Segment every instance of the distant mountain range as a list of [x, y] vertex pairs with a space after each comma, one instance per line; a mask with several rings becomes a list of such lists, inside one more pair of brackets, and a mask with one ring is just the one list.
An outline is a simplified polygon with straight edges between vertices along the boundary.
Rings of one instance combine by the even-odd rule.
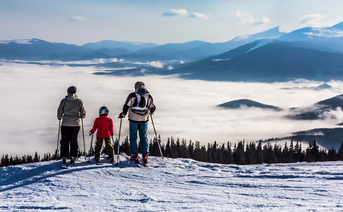
[[175, 73], [183, 75], [187, 78], [198, 79], [202, 79], [228, 81], [258, 81], [262, 82], [285, 81], [301, 78], [314, 80], [327, 81], [332, 79], [343, 80], [343, 54], [298, 47], [305, 43], [293, 43], [271, 40], [260, 40], [239, 47], [228, 52], [191, 63], [181, 68], [172, 70]]
[[343, 80], [343, 22], [330, 27], [320, 28], [313, 28], [309, 27], [287, 32], [280, 27], [276, 27], [259, 33], [247, 36], [239, 36], [229, 41], [221, 43], [211, 43], [200, 41], [194, 41], [183, 43], [173, 43], [162, 45], [151, 43], [134, 42], [102, 41], [94, 43], [88, 43], [81, 46], [61, 43], [53, 43], [37, 39], [30, 39], [6, 41], [0, 41], [0, 58], [12, 60], [16, 59], [25, 60], [58, 60], [62, 61], [89, 60], [101, 58], [112, 58], [123, 59], [127, 61], [147, 63], [154, 61], [159, 61], [166, 64], [176, 60], [189, 63], [170, 68], [168, 65], [158, 70], [149, 70], [146, 74], [177, 74], [181, 77], [193, 79], [229, 81], [253, 81], [264, 82], [287, 81], [300, 78], [323, 81], [338, 80]]
[[90, 49], [96, 50], [104, 48], [111, 49], [115, 49], [119, 48], [129, 50], [127, 51], [133, 52], [137, 51], [141, 49], [147, 48], [148, 49], [156, 47], [160, 46], [159, 45], [154, 43], [134, 42], [117, 41], [107, 40], [103, 40], [105, 41], [101, 41], [92, 43], [87, 43], [83, 45], [82, 46], [82, 47]]

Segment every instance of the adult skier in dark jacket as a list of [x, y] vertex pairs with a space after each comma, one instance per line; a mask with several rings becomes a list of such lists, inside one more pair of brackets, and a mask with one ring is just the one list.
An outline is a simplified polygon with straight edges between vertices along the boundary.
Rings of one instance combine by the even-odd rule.
[[[62, 160], [62, 166], [66, 166], [66, 159], [69, 155], [71, 158], [71, 163], [75, 162], [77, 155], [78, 147], [78, 143], [77, 139], [81, 124], [81, 119], [85, 118], [86, 114], [85, 108], [82, 100], [77, 97], [76, 92], [77, 90], [75, 86], [70, 86], [67, 90], [68, 95], [63, 99], [61, 101], [57, 111], [57, 116], [58, 120], [62, 119], [61, 134], [62, 136], [60, 142], [60, 149]], [[70, 146], [70, 151], [68, 150]]]
[[137, 133], [139, 132], [142, 156], [145, 163], [147, 163], [149, 151], [149, 145], [147, 136], [147, 132], [149, 117], [150, 114], [153, 114], [156, 109], [156, 107], [153, 102], [153, 98], [145, 88], [145, 83], [139, 81], [135, 83], [135, 92], [130, 93], [127, 98], [122, 111], [119, 115], [119, 118], [124, 118], [128, 112], [128, 117], [130, 125], [129, 124], [130, 130], [130, 144], [131, 160], [138, 163]]

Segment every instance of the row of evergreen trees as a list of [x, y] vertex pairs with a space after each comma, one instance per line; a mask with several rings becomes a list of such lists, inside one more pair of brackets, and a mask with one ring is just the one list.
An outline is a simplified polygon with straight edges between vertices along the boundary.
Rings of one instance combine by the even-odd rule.
[[[332, 161], [343, 160], [343, 140], [338, 151], [335, 150], [334, 147], [328, 150], [318, 147], [316, 140], [311, 141], [308, 147], [304, 150], [299, 142], [295, 142], [291, 141], [288, 146], [287, 141], [283, 147], [275, 142], [274, 146], [270, 143], [266, 143], [261, 140], [257, 142], [251, 142], [247, 143], [243, 141], [239, 142], [233, 145], [229, 142], [219, 145], [216, 141], [207, 145], [200, 145], [199, 141], [193, 142], [191, 141], [187, 142], [186, 139], [178, 139], [168, 138], [166, 146], [162, 146], [162, 152], [165, 157], [178, 158], [190, 158], [198, 161], [227, 164], [236, 164], [243, 165], [250, 164], [273, 163], [286, 163], [301, 162]], [[150, 155], [156, 156], [160, 155], [157, 142], [154, 139], [154, 142], [150, 142]]]
[[[227, 164], [237, 164], [241, 165], [250, 164], [273, 163], [288, 163], [299, 162], [332, 161], [343, 160], [343, 140], [338, 152], [333, 147], [328, 150], [323, 149], [318, 146], [315, 140], [311, 141], [306, 149], [303, 150], [300, 143], [291, 141], [288, 146], [287, 141], [283, 147], [278, 144], [265, 143], [264, 141], [246, 143], [244, 140], [234, 144], [234, 146], [229, 142], [220, 145], [216, 142], [205, 145], [200, 145], [200, 141], [192, 142], [191, 139], [188, 143], [185, 138], [181, 140], [177, 137], [176, 141], [173, 137], [167, 139], [167, 143], [165, 145], [161, 143], [160, 135], [158, 139], [150, 140], [149, 147], [151, 156], [160, 156], [158, 141], [161, 145], [162, 154], [166, 157], [175, 158], [190, 158], [198, 161]], [[54, 160], [55, 159], [61, 159], [56, 151], [55, 154], [46, 153], [41, 159], [37, 152], [35, 152], [34, 156], [26, 155], [20, 158], [16, 157], [9, 157], [7, 154], [2, 156], [1, 160], [0, 167], [34, 162]], [[120, 145], [120, 150], [128, 154], [129, 154], [129, 140], [127, 136]], [[115, 151], [117, 148], [118, 142], [116, 139], [115, 146]], [[80, 156], [84, 154], [80, 151], [79, 151], [78, 155]], [[92, 153], [90, 149], [87, 153], [88, 154]]]

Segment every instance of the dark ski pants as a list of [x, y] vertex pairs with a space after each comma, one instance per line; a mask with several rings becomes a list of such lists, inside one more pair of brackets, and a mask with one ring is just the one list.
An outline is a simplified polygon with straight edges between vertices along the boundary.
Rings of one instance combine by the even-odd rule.
[[95, 151], [95, 158], [100, 157], [102, 147], [103, 143], [103, 139], [105, 142], [106, 150], [107, 154], [109, 157], [113, 157], [114, 153], [114, 149], [111, 143], [111, 141], [110, 137], [108, 138], [98, 138], [98, 136], [96, 140]]
[[137, 130], [139, 133], [140, 142], [141, 148], [141, 153], [144, 154], [149, 154], [149, 145], [147, 136], [148, 122], [142, 123], [137, 123], [130, 121], [130, 153], [133, 154], [138, 154], [137, 139]]
[[[60, 145], [61, 157], [77, 157], [78, 147], [78, 140], [77, 142], [78, 133], [80, 129], [80, 127], [73, 127], [65, 126], [61, 126], [61, 134], [62, 136], [60, 141]], [[69, 152], [69, 148], [70, 150], [70, 155]]]

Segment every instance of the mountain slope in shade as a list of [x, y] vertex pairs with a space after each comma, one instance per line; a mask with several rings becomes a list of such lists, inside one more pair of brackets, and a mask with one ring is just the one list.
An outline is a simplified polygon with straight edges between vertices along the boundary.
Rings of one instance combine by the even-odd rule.
[[0, 168], [0, 210], [7, 211], [232, 211], [337, 211], [342, 209], [343, 190], [342, 173], [343, 162], [299, 163], [277, 164], [239, 165], [232, 164], [228, 165], [198, 162], [190, 159], [178, 159], [150, 157], [151, 161], [151, 168], [138, 168], [130, 165], [125, 161], [118, 167], [107, 162], [102, 157], [103, 165], [97, 165], [93, 162], [89, 163], [83, 160], [70, 169], [60, 170], [61, 161], [55, 161], [41, 162]]
[[150, 54], [162, 56], [169, 59], [195, 58], [199, 56], [195, 55], [189, 54], [189, 50], [205, 44], [207, 44], [207, 42], [199, 41], [190, 41], [192, 42], [180, 43], [171, 43], [162, 45], [154, 48], [144, 49], [139, 50], [135, 53]]
[[318, 102], [313, 105], [310, 106], [305, 108], [294, 108], [291, 110], [291, 114], [287, 117], [289, 118], [299, 120], [308, 120], [329, 119], [337, 119], [336, 114], [331, 111], [333, 111], [338, 109], [339, 108], [343, 109], [343, 94], [341, 94], [329, 99]]
[[195, 62], [178, 69], [174, 69], [172, 73], [177, 73], [186, 78], [195, 79], [230, 81], [257, 81], [264, 82], [287, 81], [299, 78], [322, 81], [328, 81], [332, 79], [343, 80], [343, 54], [327, 52], [304, 48], [298, 48], [286, 42], [273, 41], [258, 48], [253, 49], [258, 43], [266, 41], [256, 41], [225, 53]]
[[329, 128], [315, 129], [293, 133], [293, 139], [294, 141], [298, 141], [309, 142], [314, 140], [315, 139], [317, 143], [318, 144], [323, 147], [327, 149], [331, 149], [333, 147], [337, 150], [339, 149], [343, 140], [343, 128], [336, 127], [338, 128]]
[[11, 41], [7, 42], [0, 42], [0, 58], [11, 59], [34, 60], [39, 60], [43, 58], [50, 58], [65, 59], [67, 60], [74, 57], [86, 54], [91, 52], [91, 50], [86, 48], [81, 47], [76, 45], [60, 43], [53, 43], [37, 39], [27, 39], [26, 42], [18, 42], [18, 40]]
[[274, 39], [286, 34], [285, 30], [280, 27], [274, 27], [274, 28], [258, 33], [252, 35], [240, 36], [237, 37], [229, 41], [221, 43], [207, 43], [189, 50], [187, 54], [193, 55], [197, 57], [208, 57], [213, 55], [217, 55], [231, 50], [240, 46], [253, 42], [257, 40], [266, 39]]
[[[328, 149], [326, 150], [332, 149], [333, 146], [336, 151], [341, 147], [341, 146], [343, 139], [343, 128], [339, 127], [335, 127], [337, 128], [319, 128], [308, 130], [295, 132], [290, 136], [285, 137], [277, 138], [266, 139], [266, 140], [262, 142], [274, 143], [276, 142], [279, 144], [284, 145], [284, 142], [288, 142], [287, 143], [289, 147], [291, 141], [293, 140], [293, 145], [295, 145], [297, 141], [298, 142], [302, 143], [309, 144], [309, 142], [316, 140], [317, 144], [322, 148]], [[306, 147], [303, 146], [302, 149], [304, 151]]]
[[275, 106], [263, 104], [258, 102], [247, 99], [238, 99], [240, 100], [236, 100], [228, 102], [219, 105], [217, 106], [229, 109], [238, 109], [242, 107], [251, 107], [265, 109], [269, 109], [278, 111], [283, 110], [280, 108]]
[[92, 43], [87, 43], [81, 46], [83, 47], [91, 49], [96, 49], [107, 48], [109, 49], [122, 48], [132, 52], [137, 51], [141, 49], [148, 48], [153, 48], [159, 46], [159, 45], [154, 43], [134, 42], [117, 41], [109, 40], [105, 40], [101, 41]]

